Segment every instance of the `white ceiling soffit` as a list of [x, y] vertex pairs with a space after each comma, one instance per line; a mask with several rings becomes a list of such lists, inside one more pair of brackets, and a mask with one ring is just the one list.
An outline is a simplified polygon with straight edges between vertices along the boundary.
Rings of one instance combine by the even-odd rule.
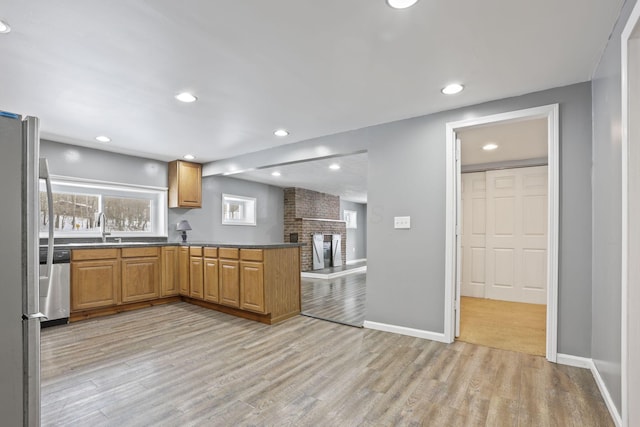
[[[341, 157], [317, 160], [267, 168], [231, 175], [233, 177], [272, 185], [285, 188], [290, 187], [298, 187], [338, 196], [343, 200], [361, 203], [367, 203], [367, 179], [368, 157], [367, 153], [353, 155]], [[334, 163], [340, 166], [340, 170], [333, 170], [328, 167]], [[280, 176], [273, 176], [272, 172], [280, 172]]]
[[[94, 0], [56, 2], [47, 0], [2, 1], [0, 16], [11, 25], [12, 32], [0, 35], [2, 78], [0, 85], [0, 109], [41, 117], [42, 136], [53, 140], [164, 160], [179, 158], [188, 152], [197, 156], [196, 161], [208, 162], [321, 136], [473, 104], [589, 80], [611, 32], [624, 0], [568, 0], [506, 1], [422, 0], [410, 8], [398, 11], [387, 6], [385, 0], [263, 0], [178, 2], [171, 0]], [[447, 97], [439, 92], [443, 86], [457, 80], [467, 88], [461, 94]], [[191, 90], [199, 100], [188, 105], [175, 101], [174, 94]], [[292, 134], [278, 138], [272, 134], [276, 128], [287, 128]], [[93, 139], [98, 135], [108, 135], [113, 141], [102, 145]]]
[[[496, 124], [466, 129], [456, 133], [461, 142], [461, 157], [462, 165], [472, 165], [487, 164], [522, 160], [547, 158], [548, 144], [547, 123], [546, 119], [540, 119]], [[490, 151], [483, 150], [483, 146], [491, 143], [495, 144], [499, 147]]]

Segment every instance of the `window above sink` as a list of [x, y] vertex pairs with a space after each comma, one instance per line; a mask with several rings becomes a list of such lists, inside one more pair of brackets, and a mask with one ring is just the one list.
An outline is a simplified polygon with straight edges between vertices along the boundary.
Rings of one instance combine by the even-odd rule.
[[[101, 237], [101, 231], [97, 216], [103, 211], [106, 217], [106, 231], [111, 233], [109, 237], [167, 237], [166, 214], [167, 208], [166, 189], [94, 181], [81, 180], [65, 177], [52, 177], [54, 213], [54, 232], [56, 238], [78, 238]], [[48, 215], [46, 194], [43, 183], [41, 183], [40, 200], [40, 237], [46, 237]]]

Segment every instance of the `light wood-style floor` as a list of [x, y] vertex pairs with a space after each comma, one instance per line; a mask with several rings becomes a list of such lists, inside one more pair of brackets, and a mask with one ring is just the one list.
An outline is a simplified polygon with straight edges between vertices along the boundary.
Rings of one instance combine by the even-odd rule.
[[542, 356], [546, 354], [546, 305], [531, 304], [494, 300], [481, 298], [461, 297], [461, 312], [460, 335], [459, 340], [501, 349], [516, 351]]
[[354, 328], [298, 315], [272, 327], [184, 303], [174, 303], [43, 330], [42, 337], [42, 416], [44, 426], [357, 426], [464, 426], [609, 426], [613, 424], [589, 370], [552, 364], [539, 357], [458, 342], [450, 345], [373, 330]]
[[302, 278], [301, 285], [302, 314], [320, 319], [328, 320], [352, 326], [362, 327], [365, 319], [366, 285], [366, 273], [355, 273], [334, 279], [318, 279]]

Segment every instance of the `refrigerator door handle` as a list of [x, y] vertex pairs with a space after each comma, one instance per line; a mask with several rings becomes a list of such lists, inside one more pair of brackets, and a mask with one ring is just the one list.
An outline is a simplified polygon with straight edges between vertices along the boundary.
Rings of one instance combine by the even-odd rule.
[[54, 235], [54, 227], [53, 220], [54, 216], [53, 211], [53, 202], [51, 182], [49, 173], [48, 162], [46, 158], [39, 158], [39, 178], [45, 180], [47, 197], [48, 215], [48, 245], [46, 271], [46, 276], [39, 276], [40, 290], [40, 296], [45, 297], [47, 296], [51, 285], [53, 257]]
[[23, 320], [38, 319], [46, 320], [48, 319], [47, 316], [40, 312], [32, 314], [23, 314], [22, 317]]

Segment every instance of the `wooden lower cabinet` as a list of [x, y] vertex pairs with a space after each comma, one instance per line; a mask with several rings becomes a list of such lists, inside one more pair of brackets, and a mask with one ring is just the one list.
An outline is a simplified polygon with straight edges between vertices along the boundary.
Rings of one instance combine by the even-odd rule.
[[239, 261], [224, 259], [219, 259], [219, 266], [220, 270], [219, 279], [219, 300], [220, 304], [238, 308], [240, 307], [240, 294], [239, 271]]
[[161, 277], [160, 296], [164, 297], [179, 295], [178, 255], [178, 247], [172, 246], [161, 248]]
[[219, 301], [219, 269], [218, 267], [219, 263], [218, 259], [204, 257], [204, 299], [209, 302], [218, 303]]
[[262, 262], [249, 262], [241, 261], [240, 266], [240, 309], [249, 310], [261, 313], [265, 313], [265, 301], [264, 278], [264, 266]]
[[158, 247], [137, 247], [135, 248], [123, 248], [120, 250], [121, 260], [121, 303], [127, 303], [155, 299], [159, 298], [160, 294], [160, 251]]
[[71, 261], [71, 310], [75, 311], [107, 307], [114, 305], [118, 303], [118, 291], [120, 282], [119, 267], [119, 260], [117, 259], [109, 259], [78, 261]]
[[204, 291], [203, 262], [203, 258], [198, 256], [190, 256], [190, 277], [189, 281], [190, 285], [190, 297], [198, 299], [204, 299]]
[[71, 264], [71, 317], [77, 320], [178, 300], [180, 295], [182, 300], [227, 313], [270, 324], [278, 322], [300, 313], [300, 248], [296, 246], [264, 249], [244, 248], [167, 246], [161, 248], [154, 245], [103, 249], [80, 249], [72, 251]]
[[127, 303], [140, 301], [159, 298], [160, 294], [160, 274], [159, 256], [154, 257], [134, 258], [122, 259], [121, 263], [122, 275], [122, 302]]
[[189, 247], [179, 247], [178, 253], [179, 287], [179, 294], [185, 296], [189, 296], [189, 279], [190, 262]]

